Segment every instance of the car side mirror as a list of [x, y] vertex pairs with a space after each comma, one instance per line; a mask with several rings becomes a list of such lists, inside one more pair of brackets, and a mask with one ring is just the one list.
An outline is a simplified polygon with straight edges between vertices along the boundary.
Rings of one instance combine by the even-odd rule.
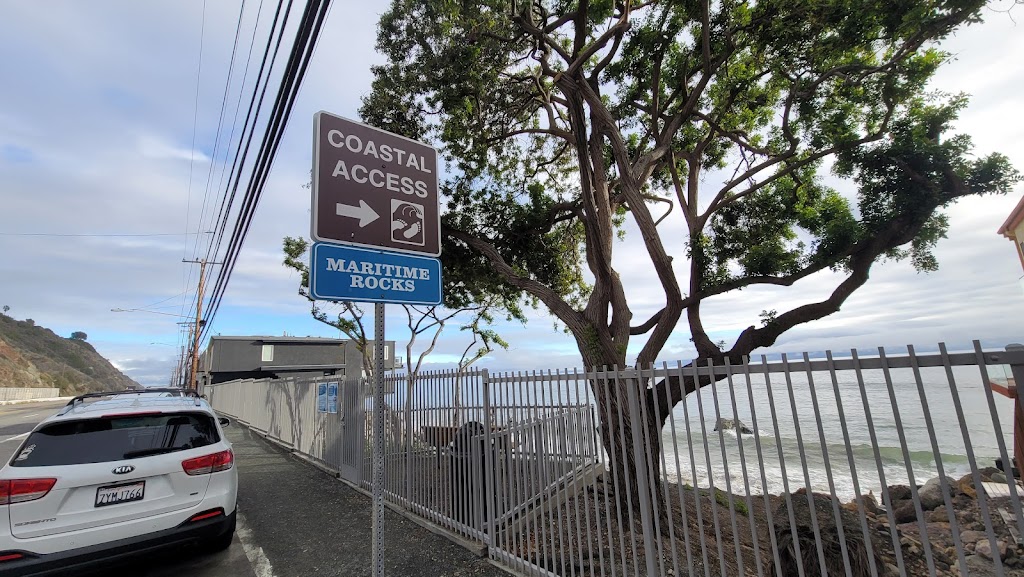
[[218, 421], [222, 427], [226, 427], [230, 425], [231, 421], [226, 417], [219, 417]]

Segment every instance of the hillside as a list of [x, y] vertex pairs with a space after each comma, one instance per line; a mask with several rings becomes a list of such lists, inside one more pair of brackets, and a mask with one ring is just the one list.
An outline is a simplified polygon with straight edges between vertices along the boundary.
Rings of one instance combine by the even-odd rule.
[[88, 392], [141, 386], [116, 369], [85, 340], [66, 338], [57, 335], [50, 330], [36, 325], [31, 320], [19, 321], [0, 313], [0, 387], [60, 387], [62, 395], [73, 395]]

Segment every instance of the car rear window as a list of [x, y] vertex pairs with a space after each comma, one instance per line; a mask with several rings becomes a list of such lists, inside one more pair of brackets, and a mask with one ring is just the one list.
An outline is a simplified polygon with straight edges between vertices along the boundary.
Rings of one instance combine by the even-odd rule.
[[164, 414], [130, 415], [66, 421], [48, 425], [31, 434], [11, 462], [12, 467], [26, 467], [81, 464], [125, 460], [201, 447], [220, 442], [218, 432], [211, 416], [201, 413], [169, 413]]

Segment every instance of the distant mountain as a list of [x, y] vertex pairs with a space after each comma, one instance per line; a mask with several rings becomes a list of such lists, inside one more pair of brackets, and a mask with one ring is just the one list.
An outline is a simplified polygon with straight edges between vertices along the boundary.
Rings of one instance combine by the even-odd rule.
[[87, 392], [141, 387], [138, 383], [126, 376], [114, 367], [87, 342], [83, 333], [75, 333], [79, 338], [64, 338], [45, 328], [36, 325], [32, 320], [19, 321], [0, 313], [0, 387], [59, 387], [62, 395], [75, 395]]

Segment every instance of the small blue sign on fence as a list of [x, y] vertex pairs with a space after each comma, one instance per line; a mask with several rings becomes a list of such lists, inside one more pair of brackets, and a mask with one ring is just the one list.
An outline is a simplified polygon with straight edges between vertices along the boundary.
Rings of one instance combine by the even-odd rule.
[[397, 303], [435, 305], [441, 303], [441, 267], [439, 258], [421, 257], [398, 253], [368, 250], [325, 243], [315, 243], [311, 249], [310, 292], [313, 299], [342, 301]]
[[317, 412], [327, 412], [328, 404], [328, 390], [327, 383], [320, 383], [317, 387]]
[[327, 384], [327, 412], [334, 414], [338, 413], [338, 394], [339, 382], [331, 382]]

